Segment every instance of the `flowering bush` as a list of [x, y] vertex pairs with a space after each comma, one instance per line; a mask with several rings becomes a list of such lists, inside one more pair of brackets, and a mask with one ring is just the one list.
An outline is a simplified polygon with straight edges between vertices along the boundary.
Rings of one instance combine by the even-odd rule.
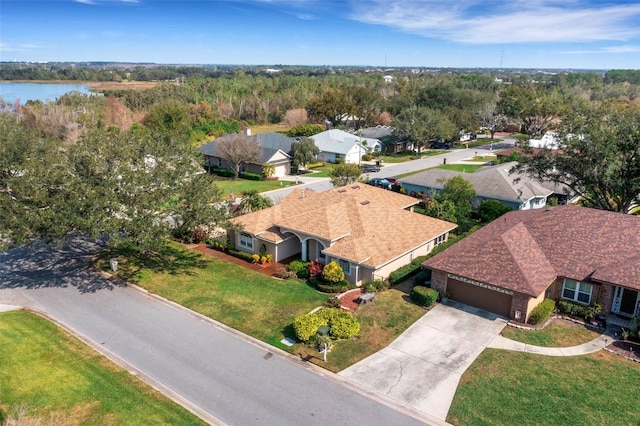
[[250, 257], [252, 257], [252, 262], [255, 263], [259, 263], [260, 259], [260, 255], [258, 254], [254, 254]]
[[315, 277], [323, 273], [323, 265], [318, 261], [316, 260], [309, 263], [308, 266], [309, 277]]
[[327, 281], [332, 283], [336, 283], [345, 279], [345, 275], [341, 267], [335, 261], [331, 261], [323, 268], [322, 273], [322, 277]]

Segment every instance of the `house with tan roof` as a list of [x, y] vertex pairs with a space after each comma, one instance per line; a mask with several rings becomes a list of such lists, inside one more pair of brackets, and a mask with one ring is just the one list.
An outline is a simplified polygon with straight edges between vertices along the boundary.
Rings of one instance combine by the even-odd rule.
[[348, 163], [359, 164], [363, 155], [373, 151], [380, 151], [382, 146], [380, 140], [356, 135], [337, 129], [332, 129], [310, 136], [320, 151], [317, 157], [319, 161], [334, 163], [341, 161]]
[[296, 189], [275, 206], [237, 217], [231, 220], [243, 230], [230, 232], [230, 238], [237, 249], [251, 253], [271, 254], [276, 262], [296, 256], [306, 261], [317, 260], [325, 264], [333, 260], [341, 266], [349, 282], [356, 284], [370, 280], [387, 278], [391, 272], [411, 262], [414, 258], [428, 253], [436, 246], [446, 241], [449, 234], [458, 225], [413, 212], [413, 207], [419, 202], [415, 198], [368, 185], [357, 183], [318, 193], [310, 190]]
[[496, 313], [520, 322], [526, 322], [532, 310], [545, 298], [570, 301], [585, 305], [602, 304], [602, 315], [615, 315], [627, 318], [640, 314], [640, 217], [575, 206], [559, 206], [543, 209], [509, 212], [491, 223], [423, 263], [423, 267], [432, 269], [432, 287], [439, 291], [448, 293], [452, 299]]

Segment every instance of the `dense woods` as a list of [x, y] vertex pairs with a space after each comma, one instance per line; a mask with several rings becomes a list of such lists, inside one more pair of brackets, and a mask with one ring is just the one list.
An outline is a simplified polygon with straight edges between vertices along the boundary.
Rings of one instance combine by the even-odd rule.
[[[510, 127], [535, 137], [554, 129], [567, 143], [576, 132], [587, 135], [571, 144], [587, 156], [553, 164], [563, 173], [552, 180], [568, 184], [597, 207], [623, 211], [634, 207], [640, 192], [639, 131], [640, 88], [638, 71], [543, 73], [530, 71], [450, 70], [286, 68], [276, 71], [259, 68], [145, 66], [5, 64], [0, 67], [0, 79], [110, 81], [154, 80], [158, 84], [146, 90], [121, 88], [102, 91], [105, 96], [90, 96], [72, 92], [52, 102], [29, 101], [24, 105], [0, 104], [0, 245], [16, 244], [40, 237], [55, 239], [77, 230], [95, 235], [126, 235], [135, 247], [143, 250], [174, 232], [187, 236], [204, 223], [225, 224], [225, 213], [211, 208], [221, 201], [213, 181], [202, 171], [196, 148], [210, 139], [259, 124], [282, 123], [296, 135], [307, 136], [328, 126], [355, 130], [379, 124], [396, 126], [398, 137], [414, 142], [421, 150], [436, 140], [454, 141], [461, 132], [498, 131]], [[538, 155], [525, 170], [542, 176], [555, 157]], [[578, 165], [601, 164], [606, 181]], [[303, 155], [295, 160], [300, 165], [311, 161]], [[565, 176], [585, 179], [566, 182]], [[592, 157], [605, 158], [597, 164]]]

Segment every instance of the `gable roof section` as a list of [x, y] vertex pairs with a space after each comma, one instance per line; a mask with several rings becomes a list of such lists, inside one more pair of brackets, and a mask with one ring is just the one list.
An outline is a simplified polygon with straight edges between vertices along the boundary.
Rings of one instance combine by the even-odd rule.
[[321, 151], [342, 154], [347, 154], [358, 144], [362, 141], [367, 141], [372, 147], [374, 143], [380, 143], [380, 140], [361, 137], [338, 129], [331, 129], [312, 136], [310, 137]]
[[[276, 132], [271, 132], [248, 136], [246, 136], [248, 139], [256, 141], [262, 149], [262, 153], [258, 164], [263, 164], [268, 162], [280, 151], [290, 157], [291, 146], [294, 141], [295, 140]], [[239, 134], [231, 134], [222, 136], [200, 147], [199, 152], [203, 155], [214, 157], [218, 157], [216, 147], [219, 142], [228, 138], [237, 136]]]
[[[544, 187], [541, 183], [525, 175], [508, 173], [516, 162], [511, 162], [483, 168], [473, 173], [465, 173], [440, 169], [434, 169], [426, 171], [404, 178], [403, 183], [431, 187], [437, 189], [443, 189], [442, 181], [450, 179], [455, 176], [460, 176], [472, 184], [477, 195], [482, 197], [516, 201], [521, 202], [526, 201], [534, 197], [543, 197], [553, 194], [552, 190]], [[518, 178], [519, 182], [513, 182]]]
[[455, 224], [433, 218], [406, 210], [418, 202], [415, 198], [368, 185], [360, 184], [353, 184], [319, 193], [308, 190], [295, 189], [279, 205], [235, 218], [233, 222], [242, 225], [245, 231], [273, 242], [280, 242], [288, 232], [307, 235], [323, 240], [334, 241], [333, 245], [323, 250], [326, 254], [372, 267], [378, 267], [455, 228]]
[[565, 277], [582, 281], [593, 279], [640, 290], [640, 217], [573, 206], [559, 206], [553, 208], [510, 212], [423, 263], [425, 267], [441, 270], [536, 297], [548, 286], [555, 277]]

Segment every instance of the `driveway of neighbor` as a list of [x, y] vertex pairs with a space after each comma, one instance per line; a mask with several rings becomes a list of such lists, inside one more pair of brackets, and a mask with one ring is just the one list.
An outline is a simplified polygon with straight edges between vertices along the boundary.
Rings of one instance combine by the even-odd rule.
[[339, 373], [341, 376], [420, 411], [440, 419], [445, 420], [462, 374], [501, 331], [506, 324], [506, 319], [485, 311], [450, 301], [448, 305], [438, 304], [387, 347]]

